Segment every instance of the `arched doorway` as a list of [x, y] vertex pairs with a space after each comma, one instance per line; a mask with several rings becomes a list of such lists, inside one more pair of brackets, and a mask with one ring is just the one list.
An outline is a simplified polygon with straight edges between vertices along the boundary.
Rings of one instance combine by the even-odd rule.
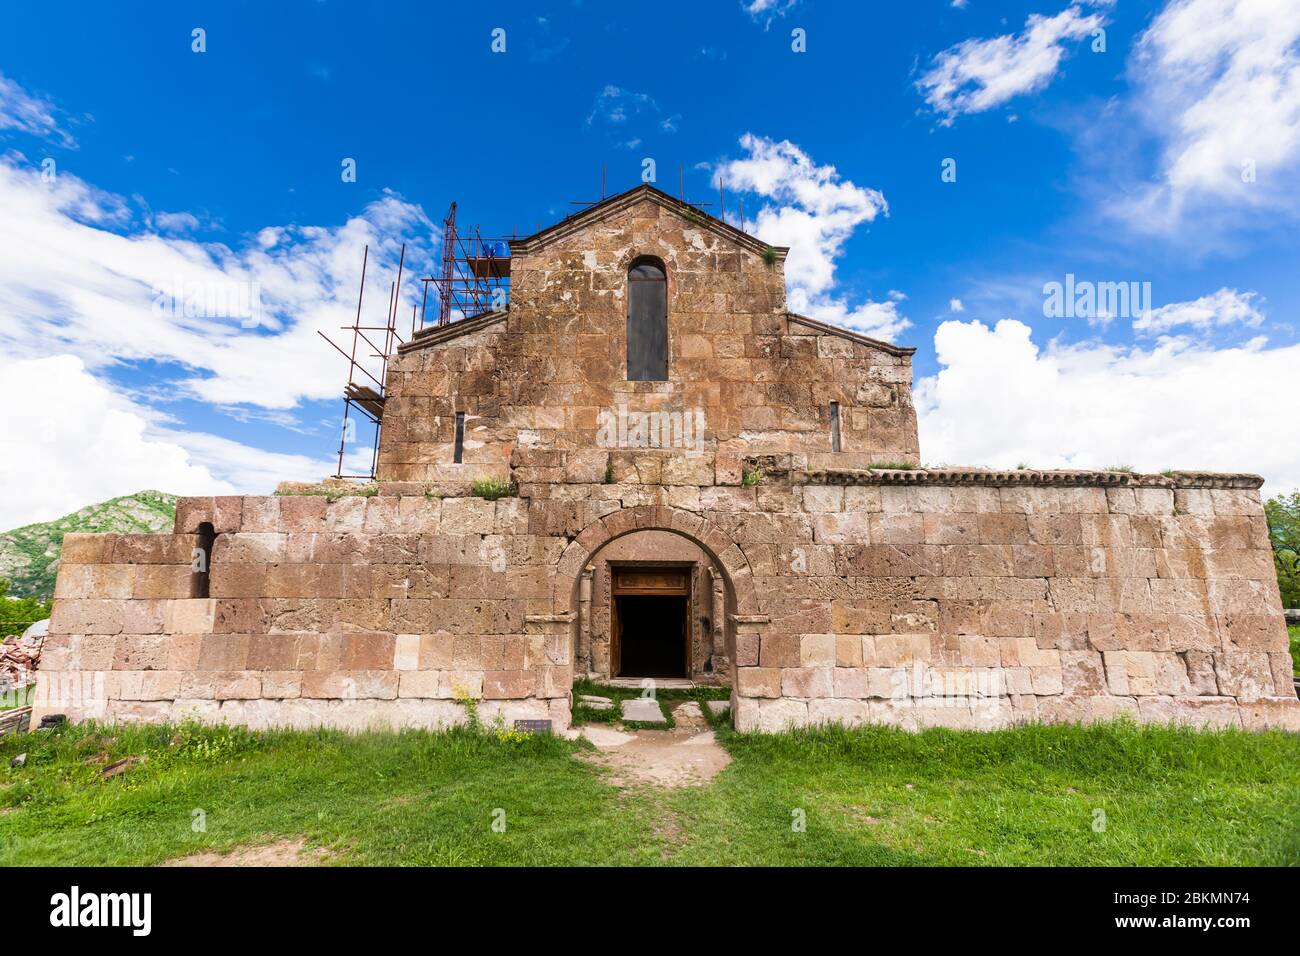
[[[743, 553], [728, 535], [702, 515], [674, 508], [647, 506], [623, 509], [597, 520], [583, 530], [568, 546], [559, 561], [554, 582], [553, 607], [556, 617], [568, 622], [571, 660], [578, 674], [580, 635], [585, 600], [589, 614], [591, 598], [589, 568], [593, 574], [601, 552], [609, 545], [638, 532], [657, 532], [681, 538], [698, 550], [720, 585], [721, 597], [717, 609], [710, 613], [710, 644], [716, 654], [726, 657], [734, 696], [735, 668], [728, 663], [735, 660], [736, 625], [759, 615], [751, 571]], [[610, 669], [620, 670], [619, 664], [611, 655]], [[634, 569], [637, 558], [625, 558]], [[645, 567], [655, 567], [652, 560]]]
[[687, 537], [659, 529], [640, 529], [611, 541], [592, 554], [580, 582], [574, 673], [600, 681], [648, 678], [689, 681], [702, 684], [724, 684], [731, 676], [722, 622], [726, 615], [722, 570], [702, 548]]

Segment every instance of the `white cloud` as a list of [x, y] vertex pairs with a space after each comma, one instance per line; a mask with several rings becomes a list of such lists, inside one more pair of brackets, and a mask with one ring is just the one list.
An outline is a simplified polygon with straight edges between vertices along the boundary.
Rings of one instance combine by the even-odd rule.
[[1074, 3], [1055, 16], [1029, 15], [1023, 33], [1002, 35], [988, 39], [968, 39], [938, 54], [917, 84], [928, 105], [943, 116], [942, 125], [951, 125], [958, 115], [986, 111], [1021, 95], [1045, 88], [1055, 76], [1066, 53], [1066, 43], [1086, 37], [1109, 21], [1102, 13], [1085, 13], [1081, 3]]
[[[608, 83], [599, 92], [585, 121], [586, 128], [600, 127], [617, 135], [624, 135], [654, 128], [665, 134], [673, 134], [678, 130], [682, 114], [664, 115], [664, 111], [650, 95], [630, 90]], [[620, 148], [634, 149], [642, 143], [641, 136], [633, 136], [615, 143]]]
[[[181, 445], [195, 465], [206, 469], [219, 479], [234, 486], [240, 493], [270, 494], [281, 481], [318, 481], [335, 472], [337, 459], [316, 459], [301, 455], [268, 451], [207, 433], [163, 428], [156, 433]], [[345, 469], [369, 471], [371, 451], [358, 445], [350, 448], [345, 460]], [[337, 427], [332, 437], [337, 441]]]
[[648, 94], [640, 93], [609, 84], [600, 91], [586, 120], [586, 125], [591, 126], [599, 122], [614, 125], [624, 124], [631, 118], [646, 112], [659, 113], [658, 106]]
[[1160, 333], [1181, 326], [1189, 326], [1202, 330], [1217, 326], [1224, 326], [1238, 323], [1256, 328], [1263, 322], [1264, 316], [1252, 301], [1259, 295], [1254, 292], [1241, 293], [1234, 289], [1222, 288], [1216, 292], [1191, 301], [1172, 303], [1150, 311], [1134, 319], [1133, 326], [1136, 331], [1147, 334]]
[[153, 215], [153, 222], [156, 228], [161, 231], [178, 233], [196, 230], [200, 225], [198, 218], [189, 212], [159, 212]]
[[773, 19], [778, 16], [783, 16], [798, 4], [800, 0], [742, 0], [741, 6], [749, 16], [756, 21], [763, 21], [766, 27], [770, 26]]
[[[368, 205], [362, 214], [337, 227], [285, 226], [265, 229], [235, 247], [168, 236], [135, 225], [128, 203], [63, 172], [51, 183], [12, 156], [0, 162], [0, 332], [0, 347], [13, 357], [35, 357], [64, 352], [78, 356], [93, 370], [112, 364], [136, 362], [173, 363], [185, 369], [171, 383], [176, 394], [218, 404], [289, 410], [302, 401], [337, 397], [346, 371], [339, 356], [317, 336], [317, 329], [337, 338], [355, 315], [363, 245], [370, 244], [369, 281], [364, 319], [381, 323], [387, 307], [386, 282], [395, 274], [399, 239], [408, 236], [407, 275], [429, 274], [435, 229], [421, 209], [390, 193]], [[233, 316], [184, 314], [188, 296], [252, 300], [255, 289], [261, 306], [259, 326]], [[406, 284], [397, 326], [402, 328], [418, 295], [418, 283]], [[156, 308], [162, 291], [178, 290], [179, 315]]]
[[172, 430], [155, 411], [135, 403], [88, 372], [84, 363], [73, 355], [60, 355], [0, 363], [0, 380], [9, 394], [29, 397], [21, 414], [9, 413], [0, 442], [0, 486], [7, 492], [0, 499], [0, 531], [62, 516], [94, 502], [149, 489], [179, 494], [270, 493], [280, 480], [318, 480], [333, 471], [336, 463], [294, 455], [272, 453], [215, 436]]
[[965, 311], [964, 304], [960, 298], [951, 298], [949, 302], [949, 310], [954, 313], [960, 313]]
[[889, 212], [883, 193], [841, 178], [834, 166], [815, 164], [804, 151], [788, 140], [779, 142], [746, 132], [739, 143], [749, 156], [720, 164], [714, 169], [713, 185], [724, 184], [727, 189], [755, 193], [767, 200], [747, 228], [768, 243], [791, 247], [785, 265], [790, 310], [890, 340], [910, 324], [898, 311], [899, 294], [892, 294], [887, 302], [867, 301], [856, 306], [834, 293], [836, 260], [842, 255], [844, 244], [859, 226]]
[[1137, 41], [1129, 72], [1137, 90], [1132, 102], [1146, 126], [1161, 141], [1158, 180], [1116, 211], [1125, 221], [1142, 231], [1174, 232], [1194, 213], [1202, 231], [1207, 209], [1221, 214], [1237, 208], [1260, 210], [1297, 209], [1293, 165], [1300, 156], [1300, 4], [1292, 0], [1171, 0]]
[[148, 421], [138, 410], [88, 374], [80, 361], [71, 355], [9, 363], [0, 367], [0, 377], [10, 395], [46, 395], [47, 402], [29, 402], [24, 414], [9, 413], [0, 447], [0, 481], [6, 492], [0, 499], [0, 528], [7, 529], [35, 521], [52, 519], [97, 501], [150, 488], [181, 493], [231, 493], [234, 487], [215, 478], [206, 468], [194, 464], [180, 445], [147, 437]]
[[918, 382], [916, 392], [922, 454], [925, 462], [1012, 467], [1023, 461], [1033, 467], [1103, 467], [1126, 463], [1146, 472], [1175, 468], [1263, 473], [1273, 490], [1300, 489], [1300, 459], [1287, 437], [1293, 430], [1295, 369], [1300, 366], [1300, 345], [1265, 350], [1262, 338], [1240, 347], [1220, 348], [1182, 338], [1164, 337], [1151, 349], [1094, 343], [1034, 345], [1029, 326], [1008, 318], [992, 329], [979, 322], [945, 321], [936, 332], [935, 344], [941, 371]]
[[28, 92], [16, 82], [0, 74], [0, 130], [12, 130], [37, 136], [53, 141], [64, 147], [75, 148], [75, 139], [60, 126], [57, 118], [58, 110], [45, 98]]

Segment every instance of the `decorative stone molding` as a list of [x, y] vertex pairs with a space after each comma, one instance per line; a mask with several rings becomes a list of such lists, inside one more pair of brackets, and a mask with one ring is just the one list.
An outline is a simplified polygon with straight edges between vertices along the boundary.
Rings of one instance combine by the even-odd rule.
[[951, 468], [947, 469], [888, 469], [842, 470], [794, 473], [793, 484], [822, 485], [937, 485], [1131, 487], [1230, 489], [1258, 489], [1264, 484], [1261, 476], [1247, 473], [1175, 472], [1168, 474], [1144, 474], [1099, 470], [1040, 470], [1022, 469], [1003, 471], [980, 469]]
[[753, 575], [743, 552], [727, 534], [700, 514], [682, 509], [659, 506], [634, 506], [609, 514], [591, 523], [571, 541], [557, 564], [553, 587], [553, 608], [560, 612], [571, 608], [576, 597], [579, 574], [591, 558], [611, 541], [638, 530], [660, 530], [675, 533], [697, 544], [723, 573], [724, 579], [739, 612], [750, 614], [757, 612], [759, 606], [753, 584]]

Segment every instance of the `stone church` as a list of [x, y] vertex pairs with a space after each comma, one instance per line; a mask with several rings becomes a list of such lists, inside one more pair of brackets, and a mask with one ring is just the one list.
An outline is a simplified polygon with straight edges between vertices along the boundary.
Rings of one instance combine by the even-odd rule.
[[[912, 351], [788, 311], [782, 248], [774, 248], [649, 186], [636, 187], [511, 244], [509, 307], [422, 330], [388, 364], [376, 482], [359, 495], [328, 486], [272, 496], [181, 499], [172, 535], [68, 535], [64, 542], [51, 628], [39, 674], [37, 712], [110, 720], [224, 720], [256, 726], [441, 726], [463, 720], [468, 698], [486, 719], [543, 719], [567, 727], [575, 677], [728, 685], [737, 727], [768, 730], [823, 722], [991, 728], [1025, 722], [1111, 719], [1300, 729], [1300, 710], [1256, 475], [922, 468], [911, 389]], [[502, 498], [482, 493], [486, 478], [510, 487]]]

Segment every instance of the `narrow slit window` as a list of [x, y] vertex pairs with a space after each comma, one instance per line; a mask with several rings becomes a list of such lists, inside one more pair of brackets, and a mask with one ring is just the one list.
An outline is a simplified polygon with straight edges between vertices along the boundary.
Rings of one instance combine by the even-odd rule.
[[830, 404], [830, 426], [831, 448], [833, 452], [841, 452], [841, 438], [840, 407], [838, 402], [832, 401]]
[[210, 590], [210, 569], [212, 552], [215, 539], [214, 525], [210, 522], [202, 522], [198, 528], [196, 545], [192, 551], [190, 597], [195, 598], [208, 598]]
[[667, 276], [660, 260], [644, 257], [634, 262], [628, 272], [627, 357], [627, 380], [632, 381], [666, 381], [668, 377]]
[[464, 433], [464, 427], [465, 413], [461, 412], [456, 414], [454, 443], [454, 463], [462, 463], [463, 459]]

